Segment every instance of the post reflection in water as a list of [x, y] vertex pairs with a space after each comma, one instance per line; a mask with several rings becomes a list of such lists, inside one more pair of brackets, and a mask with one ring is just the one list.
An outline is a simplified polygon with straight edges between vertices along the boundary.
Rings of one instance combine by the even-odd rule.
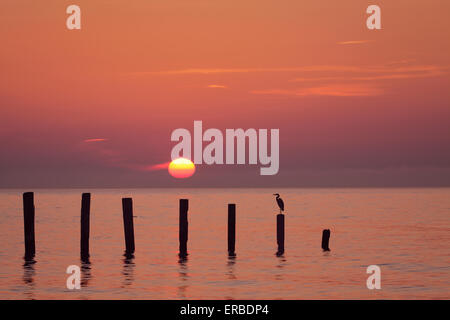
[[34, 266], [36, 262], [34, 259], [24, 259], [23, 270], [24, 270], [23, 277], [23, 281], [26, 287], [24, 294], [27, 298], [28, 299], [34, 299], [34, 294], [33, 296], [35, 284], [34, 282], [35, 270], [35, 266]]
[[286, 259], [284, 255], [279, 255], [281, 256], [277, 256], [278, 264], [276, 265], [277, 269], [281, 272], [275, 274], [275, 280], [284, 280], [284, 274], [283, 270], [286, 265], [287, 260]]
[[186, 298], [186, 291], [189, 287], [188, 282], [189, 281], [188, 268], [187, 264], [188, 260], [187, 256], [179, 256], [178, 265], [179, 263], [179, 272], [180, 284], [178, 287], [178, 297], [181, 298]]
[[323, 251], [323, 256], [330, 256], [331, 252], [329, 251]]
[[234, 300], [237, 292], [236, 287], [238, 284], [233, 281], [237, 281], [237, 276], [236, 278], [235, 272], [237, 256], [235, 255], [228, 255], [226, 266], [226, 272], [225, 274], [227, 278], [227, 281], [230, 281], [230, 283], [235, 284], [229, 287], [224, 297], [225, 300]]
[[125, 255], [125, 257], [123, 260], [123, 265], [122, 274], [124, 278], [122, 288], [132, 285], [134, 281], [134, 271], [135, 265], [134, 260], [134, 256]]
[[90, 263], [89, 259], [82, 259], [81, 262], [81, 279], [80, 284], [82, 288], [85, 287], [87, 287], [92, 277], [91, 272], [91, 261]]
[[228, 257], [227, 266], [227, 270], [226, 274], [230, 280], [235, 280], [237, 279], [235, 273], [236, 255], [229, 255]]

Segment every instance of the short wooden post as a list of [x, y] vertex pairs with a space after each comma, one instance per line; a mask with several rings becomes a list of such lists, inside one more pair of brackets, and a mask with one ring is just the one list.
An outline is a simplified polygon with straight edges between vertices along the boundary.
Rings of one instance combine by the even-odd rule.
[[82, 260], [88, 260], [89, 256], [89, 248], [90, 226], [90, 203], [91, 193], [82, 193], [81, 210], [81, 227], [80, 250], [80, 255]]
[[277, 215], [277, 240], [278, 248], [277, 255], [281, 255], [284, 254], [285, 231], [285, 218], [284, 214], [281, 214], [281, 213]]
[[187, 256], [187, 252], [188, 230], [188, 199], [180, 199], [179, 204], [179, 253], [180, 257], [185, 257]]
[[125, 255], [132, 255], [135, 251], [134, 231], [133, 220], [133, 213], [132, 198], [123, 198], [122, 200], [123, 214], [124, 230], [126, 250]]
[[228, 252], [229, 256], [235, 256], [235, 245], [236, 219], [236, 205], [234, 204], [228, 204]]
[[25, 254], [25, 260], [31, 260], [35, 255], [35, 224], [34, 226], [35, 219], [34, 192], [24, 192], [23, 195], [23, 203], [24, 225], [24, 232]]
[[329, 246], [330, 231], [329, 229], [325, 229], [323, 230], [322, 239], [322, 249], [325, 251], [330, 251]]

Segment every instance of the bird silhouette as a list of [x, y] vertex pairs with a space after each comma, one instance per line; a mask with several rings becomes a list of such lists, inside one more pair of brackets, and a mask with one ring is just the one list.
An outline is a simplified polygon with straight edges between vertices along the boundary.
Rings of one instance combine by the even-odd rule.
[[284, 203], [279, 194], [277, 193], [272, 195], [276, 195], [276, 200], [278, 205], [280, 209], [280, 213], [282, 213], [283, 210], [284, 212]]

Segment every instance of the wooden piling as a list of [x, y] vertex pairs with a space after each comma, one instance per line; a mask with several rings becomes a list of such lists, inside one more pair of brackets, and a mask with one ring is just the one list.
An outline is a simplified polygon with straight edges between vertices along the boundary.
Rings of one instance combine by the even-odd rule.
[[80, 255], [82, 260], [84, 261], [89, 259], [89, 248], [90, 226], [90, 205], [91, 193], [82, 193], [81, 210], [81, 220], [80, 218], [81, 226], [80, 249]]
[[125, 242], [126, 250], [125, 255], [133, 255], [135, 251], [134, 231], [133, 220], [133, 211], [132, 198], [122, 198], [123, 216], [124, 228]]
[[35, 227], [34, 223], [35, 219], [34, 192], [24, 192], [23, 195], [23, 203], [24, 225], [24, 232], [25, 254], [25, 260], [31, 260], [35, 255]]
[[321, 245], [323, 250], [326, 251], [330, 251], [329, 246], [330, 230], [328, 229], [324, 229], [322, 235], [322, 245]]
[[180, 257], [185, 257], [187, 256], [187, 252], [188, 230], [188, 199], [180, 199], [179, 204], [179, 253]]
[[277, 240], [278, 248], [277, 255], [281, 255], [284, 254], [285, 231], [285, 218], [284, 214], [281, 214], [281, 213], [277, 215]]
[[229, 256], [235, 256], [235, 252], [236, 222], [236, 205], [234, 204], [228, 204], [228, 252]]

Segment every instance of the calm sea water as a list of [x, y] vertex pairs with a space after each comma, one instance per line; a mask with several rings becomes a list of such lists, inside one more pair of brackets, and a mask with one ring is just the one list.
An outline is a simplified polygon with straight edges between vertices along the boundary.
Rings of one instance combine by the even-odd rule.
[[[163, 189], [35, 190], [36, 219], [36, 264], [23, 265], [23, 225], [21, 192], [29, 190], [0, 190], [0, 299], [420, 299], [450, 299], [450, 189], [191, 189], [187, 190]], [[91, 264], [81, 264], [79, 257], [79, 235], [81, 192], [92, 192], [91, 215]], [[136, 249], [135, 259], [129, 260], [123, 258], [124, 243], [121, 201], [123, 196], [132, 196], [134, 204]], [[178, 256], [178, 198], [189, 198], [189, 255], [187, 261], [180, 262]], [[283, 257], [276, 257], [275, 217], [278, 210], [273, 195], [274, 191], [280, 193], [286, 204], [286, 251]], [[227, 203], [237, 203], [237, 256], [231, 260], [227, 255]], [[71, 291], [66, 288], [66, 268], [70, 265], [79, 265], [82, 269], [82, 289]], [[366, 267], [373, 264], [381, 267], [381, 290], [368, 290], [366, 286]], [[322, 252], [320, 247], [323, 228], [331, 229], [330, 252]]]

